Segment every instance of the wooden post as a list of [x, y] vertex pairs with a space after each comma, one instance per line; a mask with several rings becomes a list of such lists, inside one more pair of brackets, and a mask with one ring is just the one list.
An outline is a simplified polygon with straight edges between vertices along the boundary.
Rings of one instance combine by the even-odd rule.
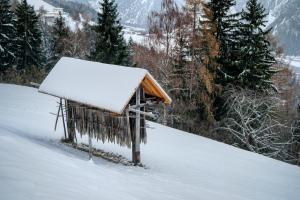
[[63, 109], [62, 99], [60, 97], [60, 101], [61, 111], [62, 119], [64, 131], [65, 139], [67, 139], [67, 136], [65, 123]]
[[65, 100], [66, 114], [67, 134], [68, 132], [68, 142], [73, 143], [71, 144], [75, 145], [75, 137], [76, 133], [74, 119], [75, 121], [75, 118], [73, 114], [73, 109], [70, 105], [69, 101]]
[[89, 138], [89, 160], [93, 159], [92, 158], [92, 140], [91, 133], [88, 134]]
[[[128, 130], [128, 133], [131, 137], [131, 133], [130, 122], [130, 118], [129, 109], [127, 109], [126, 112], [126, 117], [128, 128], [127, 126]], [[130, 105], [129, 106], [130, 108]]]
[[[135, 119], [135, 146], [133, 154], [133, 161], [135, 165], [136, 165], [141, 162], [140, 155], [140, 128], [141, 116], [140, 112], [136, 112]], [[141, 89], [139, 86], [136, 92], [136, 106], [139, 111], [140, 109], [140, 103], [141, 93]]]
[[58, 120], [60, 113], [61, 105], [59, 102], [59, 106], [56, 118], [55, 126], [54, 131], [56, 131], [57, 127]]

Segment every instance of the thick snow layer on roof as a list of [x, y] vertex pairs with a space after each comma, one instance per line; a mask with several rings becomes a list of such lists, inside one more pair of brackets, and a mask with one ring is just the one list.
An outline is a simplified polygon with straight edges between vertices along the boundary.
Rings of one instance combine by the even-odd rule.
[[67, 99], [102, 109], [121, 114], [138, 87], [148, 72], [144, 69], [119, 66], [87, 61], [64, 57], [56, 65], [41, 85], [39, 89], [40, 92]]
[[[52, 132], [56, 117], [48, 113], [57, 111], [56, 98], [38, 93], [36, 89], [18, 86], [0, 84], [0, 200], [93, 200], [97, 199], [106, 200], [224, 200], [295, 200], [300, 198], [300, 168], [208, 139], [163, 126], [155, 123], [147, 123], [151, 128], [147, 129], [148, 139], [148, 145], [141, 145], [141, 155], [142, 161], [149, 169], [122, 166], [94, 157], [92, 162], [88, 161], [88, 154], [66, 147], [59, 142], [63, 134], [63, 129], [60, 121], [57, 133]], [[93, 139], [93, 145], [108, 152], [113, 152], [131, 159], [131, 150], [109, 143], [103, 144]], [[88, 143], [87, 137], [78, 138], [78, 142]]]

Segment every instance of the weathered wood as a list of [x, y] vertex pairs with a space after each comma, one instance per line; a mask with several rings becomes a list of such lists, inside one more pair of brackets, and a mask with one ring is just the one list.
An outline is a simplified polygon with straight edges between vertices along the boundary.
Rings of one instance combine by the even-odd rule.
[[65, 100], [66, 114], [67, 129], [68, 137], [68, 142], [71, 142], [69, 143], [75, 144], [76, 132], [75, 127], [75, 123], [73, 123], [73, 119], [74, 121], [75, 119], [73, 112], [73, 108], [69, 106], [69, 101]]
[[157, 116], [150, 112], [145, 112], [140, 110], [140, 108], [138, 109], [129, 108], [129, 111], [140, 114], [141, 115], [147, 116], [152, 118], [155, 119], [157, 118]]
[[[143, 115], [141, 117], [141, 126], [140, 124], [141, 128], [141, 136], [139, 137], [143, 138], [143, 142], [147, 143], [147, 137], [145, 137], [146, 135], [146, 127], [145, 129], [146, 123], [146, 117], [147, 116]], [[146, 105], [140, 108], [142, 109], [139, 109], [143, 112], [149, 112], [146, 109], [148, 105], [149, 102], [148, 102], [145, 100], [146, 96], [144, 89], [141, 86], [141, 103], [146, 103]], [[154, 116], [153, 120], [154, 119], [156, 119], [159, 117], [153, 114]]]
[[65, 139], [67, 139], [67, 135], [65, 122], [64, 118], [63, 105], [62, 100], [60, 97], [60, 102], [61, 110], [62, 120], [63, 124], [64, 132]]
[[92, 158], [93, 153], [92, 150], [93, 149], [92, 146], [92, 139], [91, 134], [88, 134], [89, 138], [89, 160], [93, 159]]
[[61, 104], [59, 103], [58, 111], [56, 116], [56, 120], [54, 129], [56, 132], [58, 120], [60, 114]]
[[[131, 135], [132, 135], [131, 132], [130, 122], [130, 118], [129, 109], [127, 109], [126, 112], [126, 116], [127, 124], [128, 134]], [[130, 108], [130, 105], [129, 106]]]
[[132, 156], [132, 162], [135, 163], [135, 154], [136, 150], [135, 145], [135, 135], [136, 137], [135, 131], [136, 133], [135, 124], [135, 118], [129, 118], [130, 122], [129, 126], [130, 124], [131, 136], [131, 140]]
[[[137, 164], [141, 162], [140, 153], [140, 135], [141, 131], [140, 127], [141, 121], [141, 114], [140, 112], [136, 112], [135, 127], [135, 149], [134, 156], [133, 160], [134, 164]], [[141, 88], [139, 87], [136, 91], [136, 105], [139, 111], [140, 110], [140, 106], [139, 108], [141, 101], [140, 103], [141, 97]]]
[[[129, 123], [125, 112], [121, 115], [117, 115], [113, 113], [89, 107], [76, 103], [77, 102], [68, 101], [68, 110], [73, 110], [73, 115], [72, 113], [73, 118], [71, 121], [76, 130], [82, 135], [86, 135], [90, 133], [93, 138], [100, 140], [104, 143], [106, 141], [130, 148], [132, 143], [131, 138], [131, 134], [128, 129]], [[140, 141], [144, 141], [144, 137], [142, 137]]]

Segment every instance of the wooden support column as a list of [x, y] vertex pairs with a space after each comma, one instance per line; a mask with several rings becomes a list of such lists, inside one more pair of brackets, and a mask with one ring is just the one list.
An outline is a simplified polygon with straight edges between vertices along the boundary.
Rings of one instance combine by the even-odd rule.
[[89, 160], [93, 159], [92, 158], [92, 152], [93, 154], [92, 149], [92, 138], [91, 133], [88, 134], [89, 138]]
[[[140, 130], [141, 114], [140, 112], [136, 112], [135, 115], [135, 143], [134, 147], [136, 148], [132, 148], [133, 152], [133, 161], [135, 165], [139, 164], [141, 162], [140, 153]], [[140, 110], [141, 89], [139, 86], [138, 89], [136, 91], [136, 104], [137, 110]]]
[[64, 117], [63, 106], [62, 100], [60, 97], [60, 104], [61, 110], [60, 108], [61, 112], [63, 125], [64, 131], [65, 141], [67, 139], [67, 135], [65, 121]]
[[75, 117], [73, 113], [73, 109], [70, 105], [69, 101], [65, 100], [66, 112], [67, 131], [68, 135], [68, 142], [73, 143], [71, 144], [75, 145], [76, 132], [75, 127], [75, 122], [74, 124]]
[[57, 127], [58, 120], [60, 115], [61, 104], [59, 102], [59, 106], [58, 111], [56, 116], [56, 120], [55, 124], [54, 131], [56, 131]]

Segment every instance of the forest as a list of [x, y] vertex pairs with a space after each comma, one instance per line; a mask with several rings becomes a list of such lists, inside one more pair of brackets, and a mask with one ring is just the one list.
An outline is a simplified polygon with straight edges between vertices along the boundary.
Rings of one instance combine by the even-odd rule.
[[103, 0], [99, 5], [100, 11], [97, 15], [95, 24], [87, 20], [82, 26], [73, 31], [68, 27], [62, 14], [56, 19], [52, 27], [41, 20], [42, 9], [37, 12], [24, 0], [10, 4], [10, 0], [0, 0], [0, 82], [27, 85], [41, 82], [60, 58], [64, 56], [123, 66], [144, 68], [149, 70], [173, 99], [172, 105], [168, 107], [161, 106], [156, 112], [160, 115], [158, 122], [171, 127], [206, 137], [292, 164], [300, 165], [300, 123], [299, 115], [300, 109], [298, 97], [299, 93], [299, 82], [296, 76], [284, 61], [284, 53], [276, 38], [270, 34], [271, 30], [266, 28], [267, 14], [264, 7], [256, 0], [249, 0], [245, 9], [237, 13], [232, 13], [231, 8], [236, 4], [235, 0], [186, 0], [185, 6], [181, 8], [172, 0], [163, 0], [159, 11], [152, 12], [149, 16], [148, 22], [147, 35], [143, 43], [136, 43], [131, 39], [125, 42], [123, 28], [118, 16], [117, 5], [114, 0]]

